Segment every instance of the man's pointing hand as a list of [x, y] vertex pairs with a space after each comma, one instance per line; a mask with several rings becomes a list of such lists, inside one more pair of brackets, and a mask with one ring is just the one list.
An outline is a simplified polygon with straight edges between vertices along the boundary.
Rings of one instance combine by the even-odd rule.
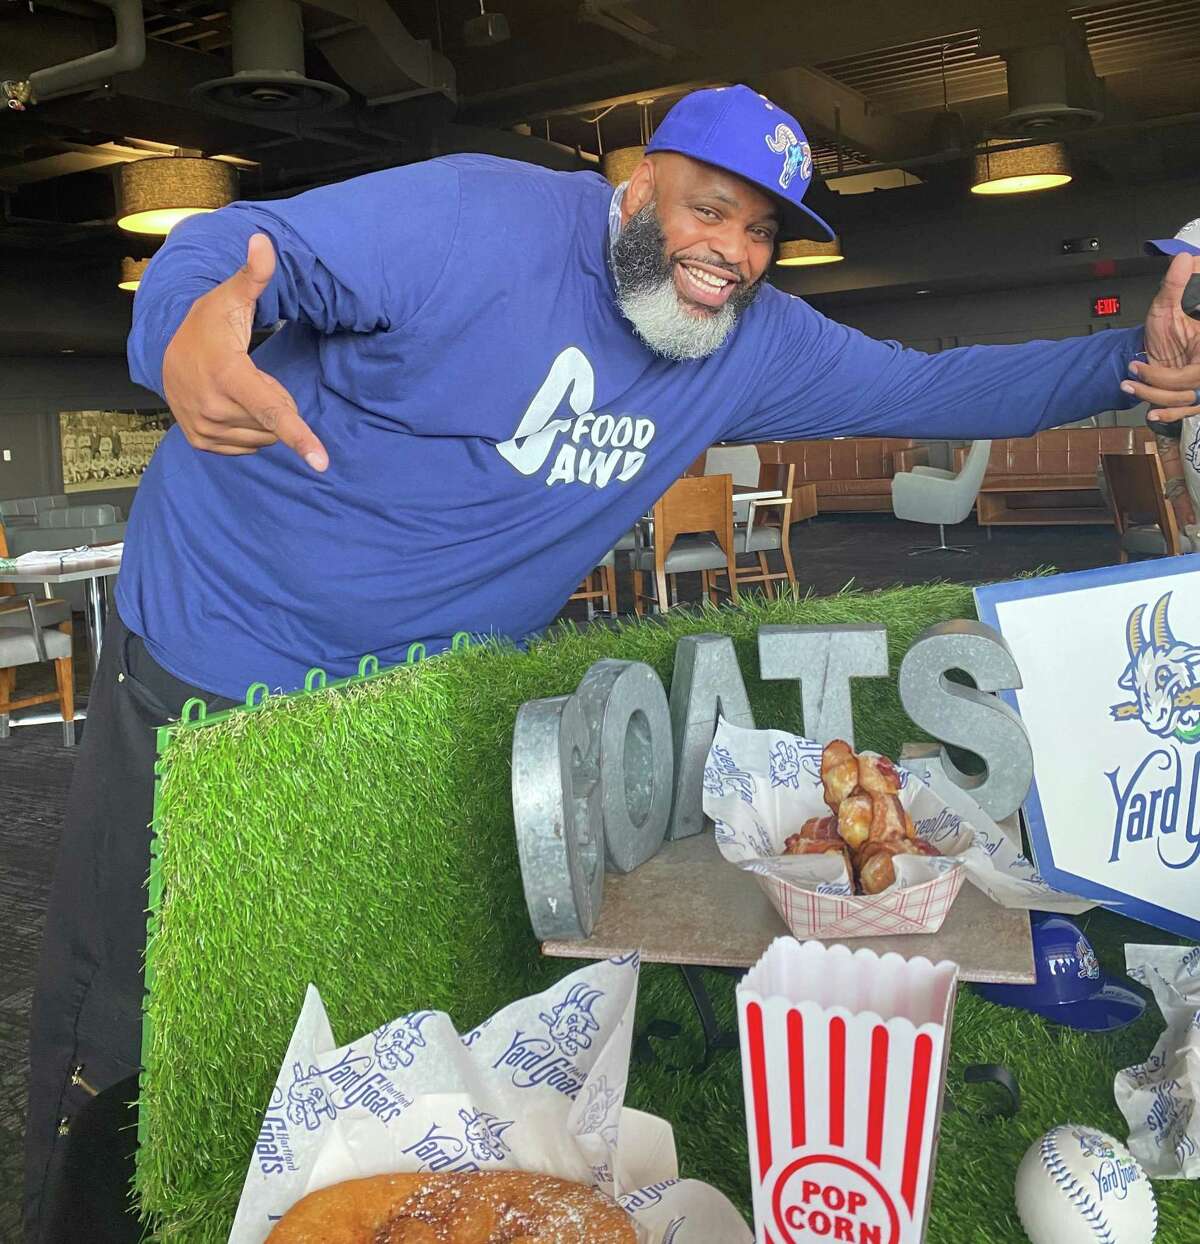
[[324, 472], [329, 462], [324, 446], [301, 417], [290, 393], [274, 378], [255, 367], [248, 353], [257, 302], [275, 272], [275, 254], [269, 238], [257, 233], [249, 240], [246, 265], [195, 301], [163, 354], [163, 392], [189, 443], [199, 449], [231, 456], [249, 454], [281, 440], [315, 470]]

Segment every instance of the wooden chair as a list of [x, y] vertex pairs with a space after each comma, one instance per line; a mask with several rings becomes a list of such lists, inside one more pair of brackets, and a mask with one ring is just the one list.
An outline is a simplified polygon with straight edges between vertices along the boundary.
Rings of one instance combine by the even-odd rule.
[[615, 547], [584, 579], [579, 589], [569, 597], [569, 601], [586, 600], [589, 621], [594, 615], [594, 601], [599, 600], [603, 601], [603, 611], [611, 616], [615, 617], [617, 613], [616, 551]]
[[[759, 468], [758, 488], [763, 491], [778, 491], [783, 495], [779, 498], [749, 501], [746, 522], [735, 525], [735, 555], [756, 554], [758, 568], [742, 565], [736, 567], [738, 588], [760, 583], [769, 599], [776, 595], [775, 582], [783, 579], [795, 586], [796, 578], [790, 548], [790, 529], [792, 518], [795, 463], [764, 463]], [[771, 572], [767, 554], [776, 550], [781, 552], [785, 570], [777, 572]]]
[[1120, 539], [1120, 563], [1128, 562], [1130, 554], [1173, 556], [1192, 549], [1184, 547], [1173, 510], [1166, 497], [1164, 473], [1158, 456], [1152, 453], [1102, 454], [1102, 466], [1110, 497], [1115, 526]]
[[[644, 613], [644, 601], [654, 599], [658, 611], [664, 611], [677, 601], [677, 574], [700, 571], [703, 589], [715, 603], [718, 591], [714, 570], [727, 574], [731, 599], [738, 600], [733, 522], [732, 476], [724, 475], [680, 478], [656, 503], [653, 513], [653, 547], [639, 550], [633, 554], [634, 608], [639, 617]], [[656, 591], [653, 597], [643, 594], [643, 573], [653, 573]], [[668, 596], [668, 578], [671, 582], [671, 592]]]
[[[67, 602], [57, 599], [40, 600], [31, 594], [18, 594], [13, 584], [0, 583], [0, 739], [8, 737], [10, 711], [58, 701], [63, 720], [64, 742], [68, 746], [74, 743], [74, 687], [71, 614]], [[56, 691], [14, 699], [18, 666], [54, 660], [56, 669]], [[3, 525], [0, 523], [0, 557], [8, 557], [8, 548]]]

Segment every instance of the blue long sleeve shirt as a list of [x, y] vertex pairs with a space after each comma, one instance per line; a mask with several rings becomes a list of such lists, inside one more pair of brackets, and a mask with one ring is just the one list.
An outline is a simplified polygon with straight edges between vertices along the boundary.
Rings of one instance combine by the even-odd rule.
[[396, 664], [415, 640], [436, 651], [457, 631], [523, 637], [549, 623], [584, 576], [705, 448], [718, 441], [885, 435], [950, 438], [1018, 436], [1129, 404], [1117, 387], [1140, 344], [1140, 329], [1067, 340], [956, 349], [931, 356], [863, 336], [775, 288], [765, 287], [722, 347], [706, 359], [670, 363], [648, 351], [617, 307], [608, 256], [611, 189], [597, 174], [565, 174], [485, 156], [455, 156], [380, 172], [276, 202], [241, 203], [181, 223], [151, 264], [137, 294], [128, 351], [133, 380], [162, 393], [162, 355], [193, 301], [241, 267], [253, 232], [267, 233], [276, 247], [277, 270], [257, 309], [258, 325], [285, 324], [253, 353], [255, 365], [281, 381], [329, 452], [329, 470], [318, 475], [281, 444], [248, 456], [226, 457], [193, 449], [177, 427], [168, 432], [143, 479], [130, 519], [116, 599], [123, 619], [167, 671], [208, 691], [239, 698], [251, 681], [294, 690], [312, 665], [344, 677], [367, 652]]

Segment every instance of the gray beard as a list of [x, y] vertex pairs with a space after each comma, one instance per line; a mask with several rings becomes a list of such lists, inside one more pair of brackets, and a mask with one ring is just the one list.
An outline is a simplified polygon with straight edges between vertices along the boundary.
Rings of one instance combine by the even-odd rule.
[[707, 357], [722, 346], [734, 328], [741, 313], [755, 299], [762, 281], [739, 286], [715, 315], [691, 315], [683, 308], [674, 282], [673, 263], [666, 255], [666, 241], [653, 202], [637, 212], [621, 230], [611, 249], [618, 306], [647, 346], [657, 354], [674, 362]]

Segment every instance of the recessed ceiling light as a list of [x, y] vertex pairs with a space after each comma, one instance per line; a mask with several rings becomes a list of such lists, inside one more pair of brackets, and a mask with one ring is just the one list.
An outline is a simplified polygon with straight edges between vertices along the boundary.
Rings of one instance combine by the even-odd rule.
[[66, 348], [64, 349], [60, 349], [59, 354], [72, 354], [76, 351], [72, 348]]
[[926, 288], [916, 289], [915, 293], [918, 295], [929, 295], [932, 291]]

